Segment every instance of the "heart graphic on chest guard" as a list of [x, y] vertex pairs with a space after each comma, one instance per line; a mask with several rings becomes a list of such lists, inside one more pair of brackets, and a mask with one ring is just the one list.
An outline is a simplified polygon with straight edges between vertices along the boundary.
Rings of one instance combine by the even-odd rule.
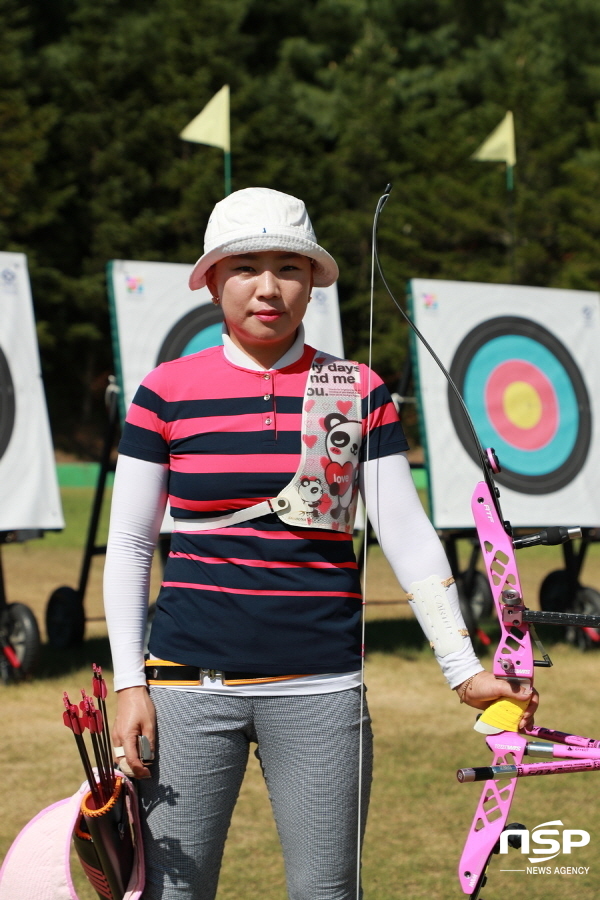
[[338, 495], [342, 496], [350, 489], [352, 485], [353, 467], [351, 462], [346, 462], [342, 467], [339, 463], [335, 462], [326, 466], [325, 473], [326, 480], [329, 485], [338, 484]]
[[318, 510], [319, 508], [320, 513], [325, 514], [327, 513], [333, 504], [329, 494], [324, 493], [318, 505]]
[[336, 404], [338, 409], [344, 416], [348, 413], [352, 406], [352, 401], [343, 401], [339, 400]]
[[316, 435], [302, 435], [302, 439], [307, 446], [312, 449], [316, 443], [318, 439]]
[[304, 405], [304, 408], [306, 412], [310, 412], [314, 406], [316, 402], [312, 399], [308, 399]]

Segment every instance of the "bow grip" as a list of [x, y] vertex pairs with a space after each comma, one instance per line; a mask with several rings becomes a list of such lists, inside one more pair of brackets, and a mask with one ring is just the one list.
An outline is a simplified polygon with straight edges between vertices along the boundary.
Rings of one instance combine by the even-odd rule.
[[474, 728], [477, 732], [488, 735], [497, 734], [504, 731], [517, 732], [523, 713], [529, 704], [529, 700], [520, 700], [508, 698], [504, 698], [494, 702], [479, 716]]

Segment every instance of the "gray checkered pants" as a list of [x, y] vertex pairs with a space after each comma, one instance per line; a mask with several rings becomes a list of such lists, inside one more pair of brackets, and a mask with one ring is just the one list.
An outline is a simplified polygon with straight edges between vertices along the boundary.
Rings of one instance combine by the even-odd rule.
[[[360, 694], [359, 688], [329, 694], [281, 697], [233, 697], [156, 689], [150, 689], [158, 716], [158, 751], [151, 779], [138, 782], [143, 816], [147, 878], [142, 900], [214, 900], [225, 839], [246, 767], [250, 742], [258, 742], [258, 751], [284, 855], [289, 900], [355, 900], [358, 802], [358, 777]], [[365, 703], [363, 729], [362, 831], [366, 820], [372, 769], [372, 741], [369, 714]]]

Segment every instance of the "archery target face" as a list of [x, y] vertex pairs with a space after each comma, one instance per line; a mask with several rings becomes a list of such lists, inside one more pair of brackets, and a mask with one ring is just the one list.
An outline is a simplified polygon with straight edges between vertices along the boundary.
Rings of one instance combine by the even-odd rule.
[[[423, 280], [411, 281], [411, 305], [414, 321], [450, 373], [470, 413], [481, 445], [495, 449], [502, 471], [494, 477], [501, 489], [503, 513], [515, 526], [578, 525], [594, 527], [600, 523], [600, 297], [597, 293], [509, 286]], [[476, 445], [458, 399], [421, 343], [414, 339], [412, 347], [434, 522], [437, 528], [473, 528], [469, 501], [476, 482], [482, 478]]]
[[[502, 471], [497, 477], [498, 482], [523, 493], [542, 494], [557, 490], [569, 484], [581, 470], [588, 456], [591, 437], [591, 417], [589, 395], [576, 363], [564, 344], [537, 322], [519, 317], [498, 317], [482, 323], [467, 334], [457, 349], [450, 367], [450, 375], [464, 399], [484, 448], [492, 447], [501, 461]], [[448, 402], [455, 429], [466, 451], [477, 462], [478, 458], [471, 433], [454, 392], [448, 388]]]
[[0, 347], [0, 459], [3, 457], [11, 438], [13, 431], [15, 419], [15, 404], [14, 387], [7, 359], [2, 349]]
[[[214, 305], [208, 288], [190, 292], [188, 281], [193, 265], [136, 261], [112, 261], [108, 268], [108, 284], [115, 363], [121, 394], [121, 413], [123, 418], [139, 384], [149, 371], [161, 363], [220, 344], [223, 318], [220, 307]], [[304, 321], [307, 343], [332, 354], [344, 356], [336, 285], [326, 288], [315, 288]]]
[[0, 532], [23, 532], [23, 538], [30, 531], [58, 530], [64, 527], [53, 449], [42, 379], [26, 256], [18, 253], [0, 253]]

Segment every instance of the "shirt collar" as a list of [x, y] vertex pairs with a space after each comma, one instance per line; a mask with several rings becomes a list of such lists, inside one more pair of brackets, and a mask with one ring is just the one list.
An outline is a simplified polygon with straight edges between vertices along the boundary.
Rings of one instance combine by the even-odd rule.
[[[225, 323], [223, 323], [222, 336], [224, 352], [225, 358], [234, 365], [244, 368], [259, 371], [266, 371], [258, 363], [253, 360], [231, 340]], [[274, 363], [271, 369], [276, 370], [289, 366], [298, 361], [302, 356], [304, 351], [305, 333], [303, 324], [300, 324], [295, 341], [282, 357]]]

